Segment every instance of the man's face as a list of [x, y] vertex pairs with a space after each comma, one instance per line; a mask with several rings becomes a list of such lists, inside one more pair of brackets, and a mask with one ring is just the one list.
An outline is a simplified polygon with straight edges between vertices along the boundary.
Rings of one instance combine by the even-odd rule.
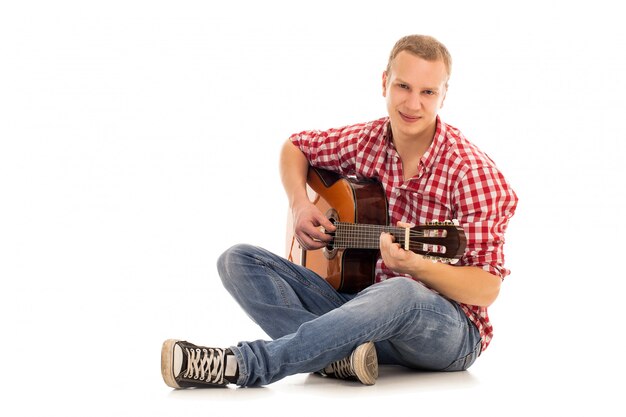
[[417, 139], [434, 134], [437, 112], [443, 105], [446, 93], [446, 86], [448, 75], [443, 61], [428, 61], [402, 50], [393, 60], [389, 74], [383, 72], [383, 95], [386, 99], [387, 110], [390, 118], [393, 135], [399, 140]]

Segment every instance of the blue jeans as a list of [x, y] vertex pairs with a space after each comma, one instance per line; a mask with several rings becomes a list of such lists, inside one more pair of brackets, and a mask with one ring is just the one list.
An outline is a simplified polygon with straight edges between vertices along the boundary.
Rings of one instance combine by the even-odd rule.
[[246, 312], [273, 340], [260, 340], [240, 343], [231, 348], [239, 365], [239, 377], [237, 384], [243, 386], [266, 385], [293, 374], [319, 371], [332, 362], [345, 358], [359, 345], [368, 341], [375, 342], [379, 363], [401, 365], [412, 368], [427, 370], [456, 371], [468, 369], [480, 353], [480, 334], [457, 304], [435, 293], [412, 279], [399, 277], [375, 284], [356, 294], [339, 293], [317, 274], [263, 249], [247, 245], [236, 245], [225, 252], [218, 260], [218, 270], [225, 287]]

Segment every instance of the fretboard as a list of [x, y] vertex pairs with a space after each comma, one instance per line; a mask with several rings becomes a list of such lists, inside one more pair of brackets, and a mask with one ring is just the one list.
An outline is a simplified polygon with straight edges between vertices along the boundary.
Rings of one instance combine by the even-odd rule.
[[395, 242], [403, 246], [405, 241], [405, 228], [381, 225], [360, 224], [340, 222], [335, 223], [336, 229], [334, 236], [333, 247], [339, 249], [353, 248], [356, 249], [378, 249], [380, 236], [383, 232], [392, 234], [395, 238]]

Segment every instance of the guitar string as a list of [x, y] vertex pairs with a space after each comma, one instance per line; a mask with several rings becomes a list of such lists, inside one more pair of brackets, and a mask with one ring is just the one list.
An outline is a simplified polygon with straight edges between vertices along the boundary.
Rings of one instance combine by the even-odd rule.
[[[397, 227], [380, 225], [366, 225], [356, 224], [351, 227], [352, 224], [348, 223], [338, 223], [334, 224], [345, 234], [362, 235], [378, 235], [382, 232], [394, 232], [403, 237], [405, 229], [401, 227]], [[417, 237], [427, 236], [428, 234], [423, 231], [410, 231], [410, 236]], [[434, 228], [436, 229], [429, 229], [428, 232], [432, 232], [440, 229]]]
[[[333, 233], [338, 234], [357, 237], [362, 236], [368, 237], [379, 236], [381, 232], [389, 232], [396, 233], [400, 237], [404, 237], [405, 228], [380, 225], [368, 225], [345, 223], [336, 223], [337, 231]], [[436, 226], [434, 229], [428, 229], [426, 232], [422, 231], [410, 231], [410, 237], [445, 237], [437, 235], [439, 230]]]
[[[333, 246], [337, 247], [370, 248], [377, 248], [381, 232], [388, 232], [397, 234], [397, 243], [404, 244], [405, 238], [405, 228], [383, 225], [368, 225], [343, 222], [335, 222], [337, 229], [333, 234], [335, 235]], [[443, 238], [433, 231], [437, 231], [443, 225], [432, 225], [433, 229], [428, 229], [427, 232], [419, 231], [410, 231], [409, 236], [409, 244], [416, 250], [419, 244], [426, 250], [437, 253], [443, 253], [445, 246], [438, 245], [434, 242], [422, 242], [413, 240], [413, 239], [426, 237], [431, 238]]]

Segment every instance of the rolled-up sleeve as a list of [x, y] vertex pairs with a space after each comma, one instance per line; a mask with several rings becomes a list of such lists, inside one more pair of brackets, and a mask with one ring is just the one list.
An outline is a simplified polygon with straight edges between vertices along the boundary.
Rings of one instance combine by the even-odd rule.
[[460, 264], [465, 265], [477, 266], [503, 279], [511, 272], [504, 267], [504, 257], [503, 246], [505, 242], [505, 233], [509, 221], [515, 212], [518, 200], [517, 196], [498, 169], [493, 166], [482, 166], [469, 169], [466, 175], [462, 177], [456, 189], [454, 197], [456, 204], [457, 217], [466, 232], [467, 242], [467, 247]]

